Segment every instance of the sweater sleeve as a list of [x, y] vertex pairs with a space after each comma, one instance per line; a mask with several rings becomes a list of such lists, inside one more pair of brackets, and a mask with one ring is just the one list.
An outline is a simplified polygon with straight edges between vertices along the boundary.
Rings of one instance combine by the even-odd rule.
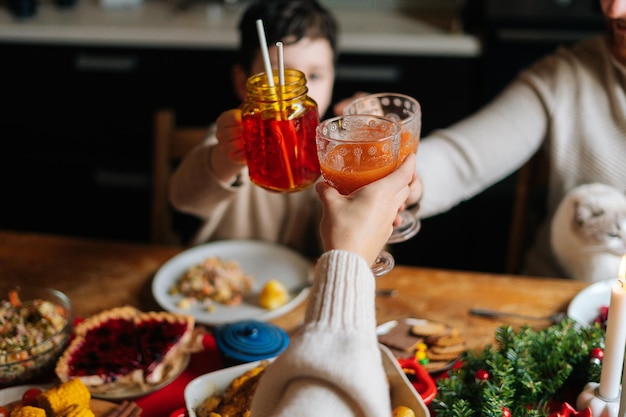
[[[222, 183], [209, 166], [210, 156], [212, 148], [218, 143], [215, 137], [215, 124], [209, 129], [207, 138], [202, 144], [192, 150], [181, 162], [171, 177], [169, 187], [169, 194], [171, 203], [177, 210], [206, 219], [219, 204], [232, 198], [239, 188], [230, 184]], [[243, 182], [249, 181], [247, 175], [242, 175], [238, 178]]]
[[435, 131], [421, 141], [417, 157], [416, 168], [424, 185], [424, 189], [419, 212], [420, 216], [427, 217], [441, 213], [470, 198], [509, 175], [524, 164], [539, 148], [544, 140], [549, 122], [542, 96], [538, 92], [535, 85], [520, 76], [491, 102], [474, 114], [448, 128]]
[[375, 304], [375, 280], [367, 263], [360, 256], [344, 251], [331, 251], [322, 255], [316, 266], [314, 285], [311, 290], [303, 327], [292, 338], [290, 345], [267, 369], [259, 384], [252, 402], [252, 417], [328, 415], [337, 416], [387, 416], [391, 414], [389, 387], [383, 367], [376, 334]]

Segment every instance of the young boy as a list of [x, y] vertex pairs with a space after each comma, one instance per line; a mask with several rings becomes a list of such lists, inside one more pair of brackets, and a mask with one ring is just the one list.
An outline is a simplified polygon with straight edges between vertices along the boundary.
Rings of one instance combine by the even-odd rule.
[[[271, 192], [255, 185], [250, 182], [244, 154], [240, 110], [235, 109], [224, 112], [210, 129], [206, 142], [186, 156], [172, 177], [170, 185], [170, 200], [176, 209], [198, 217], [205, 222], [190, 243], [197, 244], [212, 240], [235, 239], [254, 239], [279, 243], [295, 249], [306, 256], [317, 257], [320, 253], [319, 233], [320, 205], [314, 187], [302, 191], [285, 194]], [[283, 41], [285, 67], [297, 69], [305, 74], [310, 97], [317, 102], [320, 118], [326, 113], [331, 101], [337, 57], [337, 24], [331, 13], [314, 0], [260, 0], [251, 4], [242, 17], [239, 27], [241, 37], [238, 61], [232, 72], [236, 91], [241, 101], [245, 99], [247, 77], [264, 71], [256, 24], [257, 19], [262, 19], [273, 66], [277, 67], [276, 41]]]

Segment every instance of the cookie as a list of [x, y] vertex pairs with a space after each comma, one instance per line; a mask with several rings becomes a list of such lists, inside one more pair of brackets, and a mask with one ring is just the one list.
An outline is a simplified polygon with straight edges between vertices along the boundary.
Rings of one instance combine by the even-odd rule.
[[438, 353], [433, 352], [432, 349], [429, 349], [426, 354], [430, 362], [435, 361], [444, 361], [446, 364], [458, 358], [458, 354]]
[[448, 346], [442, 346], [436, 345], [430, 346], [426, 353], [428, 358], [431, 360], [440, 360], [451, 361], [456, 359], [462, 353], [466, 350], [466, 346], [465, 342], [457, 344]]
[[426, 343], [430, 345], [445, 346], [450, 346], [465, 342], [464, 341], [464, 338], [458, 334], [458, 330], [454, 329], [449, 329], [447, 333], [438, 335], [431, 336], [427, 338]]
[[445, 334], [448, 328], [445, 324], [437, 322], [429, 321], [425, 321], [424, 323], [416, 324], [411, 326], [411, 333], [416, 336], [425, 337], [431, 337], [436, 335]]
[[459, 355], [466, 350], [466, 346], [465, 341], [454, 345], [444, 346], [434, 345], [430, 346], [429, 350], [436, 353], [441, 354], [452, 354]]

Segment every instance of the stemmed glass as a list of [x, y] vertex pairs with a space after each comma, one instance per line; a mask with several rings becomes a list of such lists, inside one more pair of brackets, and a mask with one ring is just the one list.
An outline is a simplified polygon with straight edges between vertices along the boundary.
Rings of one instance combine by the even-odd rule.
[[[409, 153], [416, 153], [420, 139], [421, 125], [421, 108], [419, 102], [413, 97], [398, 93], [385, 92], [363, 96], [354, 100], [344, 108], [344, 114], [367, 114], [383, 116], [401, 124], [401, 144], [399, 161], [400, 165]], [[396, 243], [408, 240], [419, 232], [421, 225], [419, 218], [409, 211], [399, 212], [401, 223], [395, 227], [387, 243]]]
[[[318, 157], [323, 179], [342, 194], [347, 195], [361, 187], [384, 177], [397, 169], [400, 147], [400, 124], [381, 116], [371, 115], [344, 115], [322, 121], [317, 129], [316, 140]], [[382, 250], [376, 262], [372, 267], [373, 274], [378, 277], [390, 271], [395, 263], [393, 256], [389, 252]]]

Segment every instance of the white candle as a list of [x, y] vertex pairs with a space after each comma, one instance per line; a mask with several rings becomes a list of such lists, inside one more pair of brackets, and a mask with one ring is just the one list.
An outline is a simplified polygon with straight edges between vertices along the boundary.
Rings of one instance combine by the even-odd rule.
[[624, 382], [626, 382], [626, 361], [624, 364], [624, 372], [622, 375], [622, 396], [620, 397], [619, 404], [619, 410], [617, 413], [617, 417], [626, 417], [626, 390], [624, 387]]
[[607, 400], [616, 400], [620, 394], [621, 377], [626, 343], [626, 289], [624, 286], [624, 278], [626, 274], [626, 255], [621, 259], [619, 274], [619, 280], [612, 286], [605, 341], [604, 357], [602, 361], [602, 367], [598, 393], [603, 398]]

